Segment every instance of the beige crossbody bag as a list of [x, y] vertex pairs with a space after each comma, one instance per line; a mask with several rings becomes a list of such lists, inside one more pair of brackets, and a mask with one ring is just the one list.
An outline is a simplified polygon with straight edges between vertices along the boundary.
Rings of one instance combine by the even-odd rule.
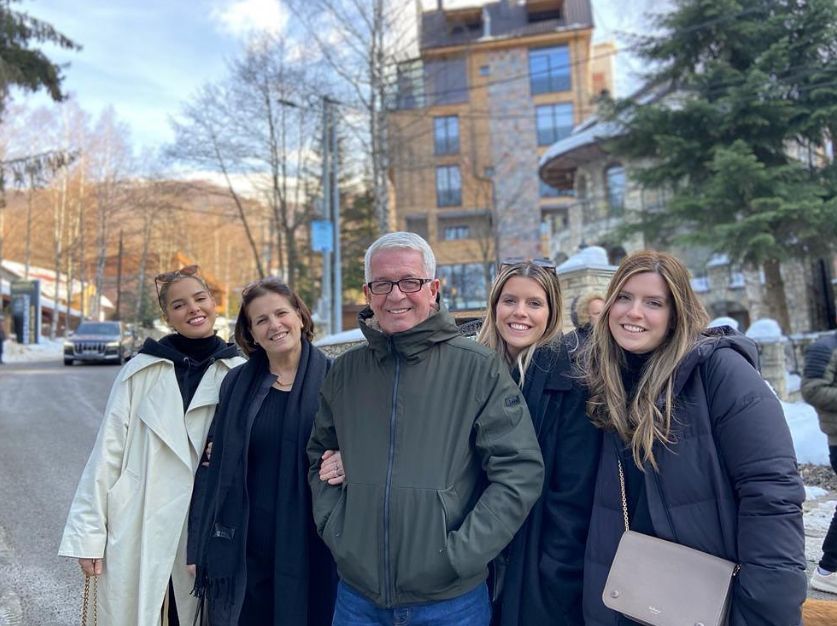
[[624, 475], [621, 460], [618, 464], [625, 531], [621, 538], [609, 572], [602, 597], [605, 606], [643, 624], [654, 626], [724, 626], [727, 622], [732, 582], [740, 567], [736, 563], [678, 544], [632, 531], [629, 526]]

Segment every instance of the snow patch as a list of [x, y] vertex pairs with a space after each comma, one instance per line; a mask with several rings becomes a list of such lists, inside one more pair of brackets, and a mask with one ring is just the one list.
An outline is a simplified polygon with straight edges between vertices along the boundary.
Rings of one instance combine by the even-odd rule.
[[3, 361], [10, 363], [19, 363], [58, 360], [63, 356], [63, 339], [51, 340], [45, 337], [41, 337], [40, 343], [36, 344], [26, 345], [20, 344], [10, 339], [4, 342]]
[[778, 341], [784, 338], [779, 324], [775, 320], [768, 318], [764, 318], [758, 320], [751, 325], [746, 332], [746, 336], [757, 341]]
[[782, 407], [791, 433], [798, 462], [830, 466], [828, 455], [828, 443], [827, 436], [819, 430], [819, 424], [815, 410], [809, 405], [803, 402], [781, 402]]
[[739, 322], [733, 318], [724, 316], [722, 316], [712, 320], [708, 325], [709, 328], [714, 328], [718, 327], [727, 326], [735, 330], [739, 330]]
[[806, 500], [813, 500], [827, 495], [828, 491], [820, 487], [805, 485]]
[[603, 248], [598, 246], [589, 246], [582, 249], [556, 268], [556, 272], [560, 274], [579, 269], [594, 268], [615, 269], [608, 261], [607, 251]]

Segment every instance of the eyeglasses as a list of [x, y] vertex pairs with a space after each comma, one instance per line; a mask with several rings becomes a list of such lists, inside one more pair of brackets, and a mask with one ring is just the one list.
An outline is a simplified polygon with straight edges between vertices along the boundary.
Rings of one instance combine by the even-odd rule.
[[402, 293], [413, 293], [417, 292], [427, 283], [432, 282], [433, 279], [427, 278], [404, 278], [397, 281], [380, 280], [367, 283], [367, 286], [370, 292], [375, 295], [385, 295], [390, 293], [396, 284]]
[[500, 271], [508, 267], [530, 263], [540, 267], [553, 274], [557, 274], [556, 269], [556, 264], [551, 260], [547, 258], [542, 258], [528, 259], [524, 257], [507, 257], [500, 262]]
[[197, 275], [199, 270], [199, 265], [190, 265], [177, 270], [158, 274], [155, 278], [155, 285], [157, 292], [158, 299], [162, 308], [161, 296], [160, 291], [161, 285], [165, 285], [170, 284], [184, 277], [193, 277]]

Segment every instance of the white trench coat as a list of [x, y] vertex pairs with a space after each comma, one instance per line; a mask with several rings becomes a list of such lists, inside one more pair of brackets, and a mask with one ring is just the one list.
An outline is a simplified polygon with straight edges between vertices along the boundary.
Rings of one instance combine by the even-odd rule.
[[98, 622], [110, 626], [154, 626], [160, 623], [161, 608], [170, 578], [173, 584], [180, 623], [186, 625], [192, 624], [197, 606], [195, 598], [190, 595], [194, 580], [186, 568], [187, 520], [195, 473], [205, 445], [207, 433], [218, 401], [220, 384], [229, 370], [244, 361], [239, 358], [217, 360], [207, 369], [185, 414], [181, 395], [171, 360], [140, 353], [122, 369], [114, 384], [97, 438], [72, 502], [59, 551], [59, 555], [78, 558], [103, 558], [103, 572], [98, 581]]

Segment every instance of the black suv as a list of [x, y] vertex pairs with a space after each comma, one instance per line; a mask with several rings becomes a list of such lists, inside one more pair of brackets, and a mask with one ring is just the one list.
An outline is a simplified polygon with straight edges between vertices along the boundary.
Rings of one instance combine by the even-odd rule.
[[122, 323], [118, 321], [109, 321], [101, 322], [85, 321], [80, 324], [73, 335], [64, 341], [64, 364], [70, 366], [76, 361], [99, 362], [109, 362], [121, 364], [133, 356], [135, 348], [135, 339], [132, 331], [126, 331]]

